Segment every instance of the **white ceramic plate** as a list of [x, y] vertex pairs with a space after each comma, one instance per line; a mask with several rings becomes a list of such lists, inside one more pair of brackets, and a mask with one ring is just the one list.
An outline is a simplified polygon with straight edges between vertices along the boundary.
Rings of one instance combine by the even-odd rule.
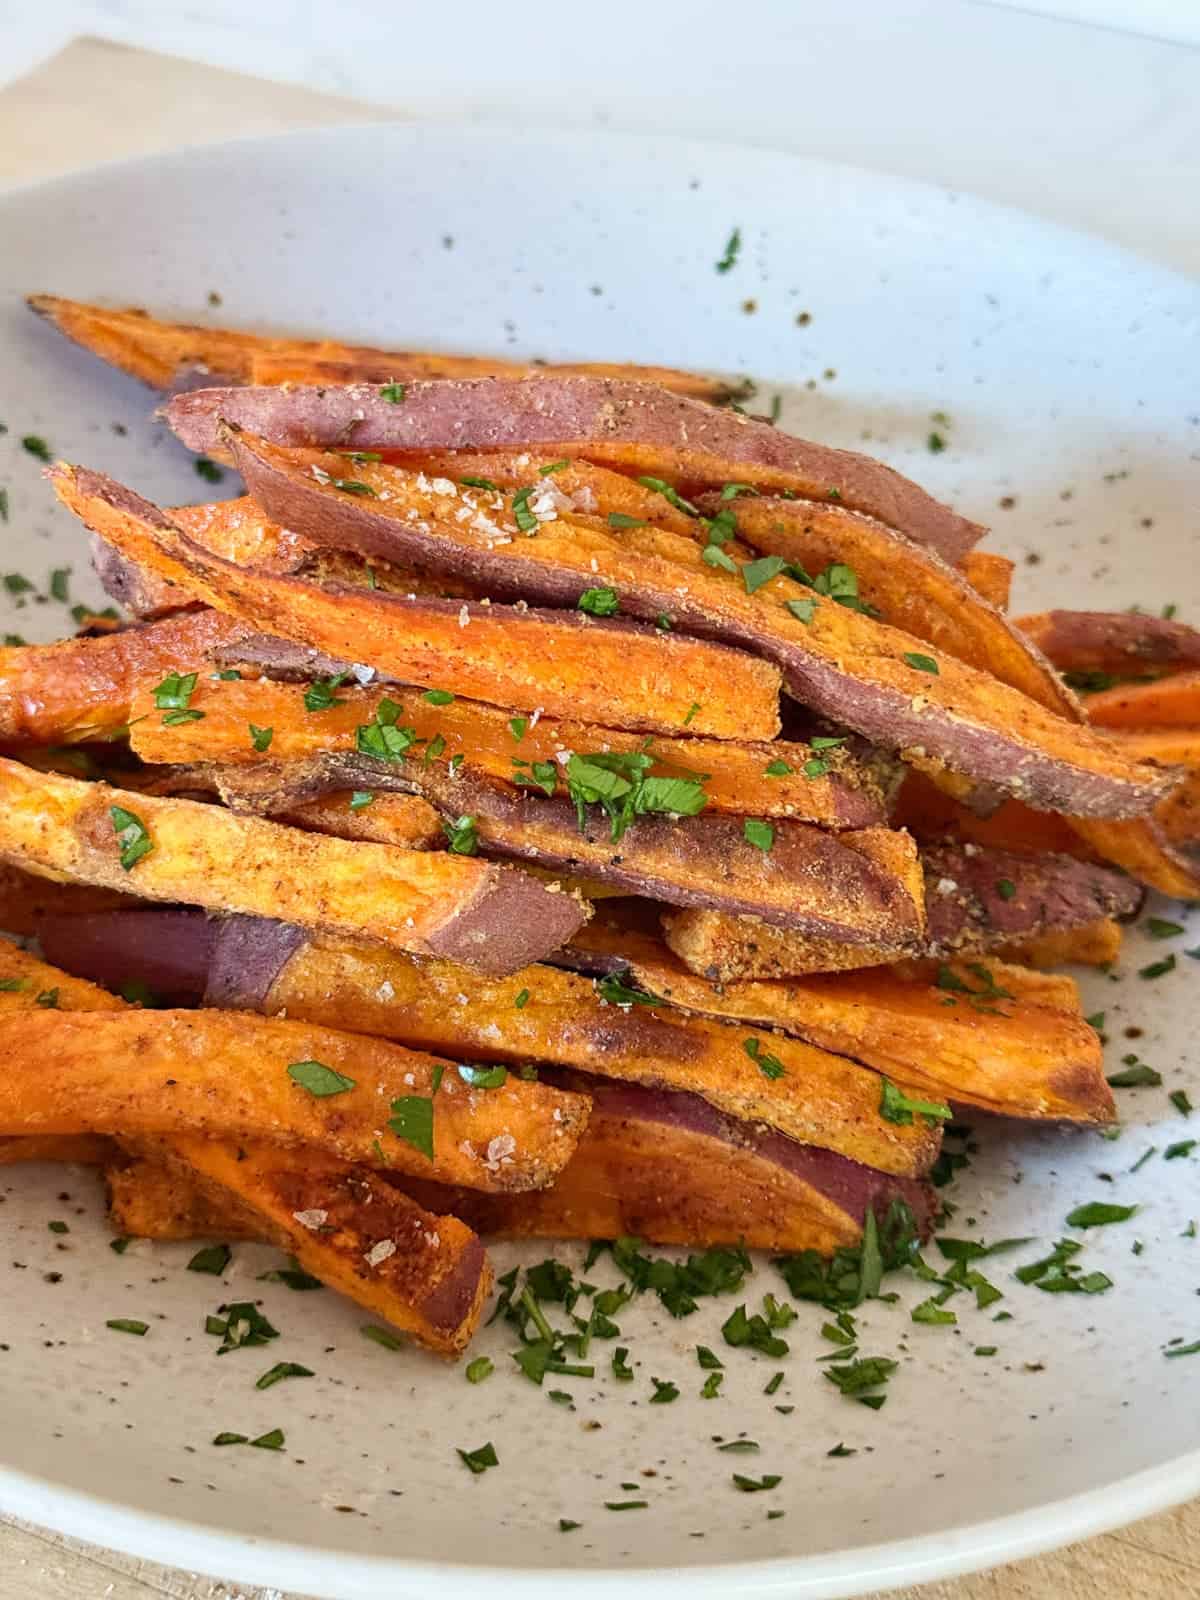
[[[783, 1362], [721, 1348], [726, 1300], [674, 1322], [647, 1296], [619, 1318], [638, 1380], [617, 1385], [603, 1345], [595, 1382], [564, 1380], [575, 1408], [554, 1404], [512, 1369], [506, 1329], [481, 1335], [498, 1372], [481, 1386], [417, 1353], [391, 1353], [360, 1337], [361, 1313], [327, 1293], [300, 1295], [254, 1279], [272, 1253], [240, 1247], [224, 1283], [184, 1271], [189, 1249], [138, 1246], [112, 1255], [94, 1178], [54, 1169], [0, 1171], [0, 1506], [63, 1530], [190, 1567], [324, 1596], [516, 1594], [600, 1594], [842, 1595], [995, 1562], [1111, 1526], [1200, 1491], [1199, 1360], [1165, 1360], [1167, 1341], [1200, 1338], [1197, 1155], [1162, 1159], [1190, 1131], [1166, 1091], [1200, 1084], [1188, 1023], [1199, 918], [1184, 936], [1155, 944], [1133, 937], [1120, 975], [1088, 979], [1088, 1007], [1107, 1010], [1112, 1058], [1134, 1049], [1164, 1074], [1164, 1089], [1124, 1093], [1121, 1139], [979, 1126], [980, 1153], [954, 1193], [957, 1231], [1056, 1240], [1074, 1203], [1104, 1197], [1142, 1206], [1135, 1221], [1087, 1235], [1085, 1261], [1115, 1279], [1107, 1296], [1049, 1296], [1013, 1282], [1012, 1268], [1036, 1248], [988, 1264], [1006, 1299], [943, 1330], [910, 1323], [922, 1285], [901, 1283], [902, 1305], [862, 1308], [863, 1352], [902, 1357], [883, 1412], [858, 1407], [821, 1379], [820, 1313], [803, 1306]], [[1196, 389], [1200, 290], [1108, 247], [947, 193], [787, 157], [686, 143], [384, 126], [244, 143], [101, 170], [7, 197], [0, 204], [0, 480], [10, 492], [4, 566], [44, 583], [50, 567], [75, 565], [74, 594], [92, 597], [79, 529], [56, 511], [20, 436], [44, 435], [56, 453], [106, 469], [161, 501], [204, 497], [189, 458], [149, 420], [149, 394], [68, 346], [21, 309], [24, 292], [46, 290], [173, 313], [404, 345], [663, 362], [755, 374], [795, 431], [875, 450], [996, 529], [993, 543], [1020, 559], [1018, 604], [1164, 605], [1200, 620], [1194, 520], [1200, 477]], [[283, 1337], [272, 1347], [216, 1360], [201, 1320], [219, 1301], [258, 1294]], [[280, 1425], [287, 1453], [212, 1448], [219, 1428], [254, 1433]], [[63, 631], [62, 606], [28, 602], [7, 625], [33, 638]], [[307, 1363], [318, 1377], [256, 1393], [254, 1379], [278, 1358]], [[723, 1349], [724, 1392], [703, 1402], [695, 1344]], [[502, 1465], [472, 1478], [454, 1452], [492, 1440]], [[731, 1472], [782, 1475], [773, 1492], [738, 1493]], [[734, 224], [745, 240], [734, 271], [713, 270]], [[753, 1302], [784, 1286], [764, 1261], [748, 1286]], [[651, 1376], [677, 1382], [682, 1399], [650, 1407]], [[946, 451], [925, 446], [933, 411], [949, 413]], [[150, 1321], [145, 1340], [105, 1330], [112, 1316]], [[1155, 981], [1132, 974], [1170, 950], [1178, 969]], [[713, 1438], [758, 1440], [757, 1455], [721, 1454]], [[614, 1514], [603, 1503], [633, 1498], [649, 1508]]]

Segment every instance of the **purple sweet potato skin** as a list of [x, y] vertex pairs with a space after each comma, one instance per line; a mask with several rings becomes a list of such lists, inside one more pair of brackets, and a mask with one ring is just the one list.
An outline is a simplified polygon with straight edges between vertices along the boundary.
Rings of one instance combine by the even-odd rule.
[[202, 989], [205, 1005], [234, 1010], [257, 1010], [289, 959], [308, 940], [305, 931], [293, 925], [262, 917], [233, 915], [214, 922], [215, 933], [205, 966], [207, 977]]
[[1066, 670], [1105, 670], [1135, 674], [1147, 669], [1200, 667], [1200, 630], [1179, 621], [1132, 612], [1109, 613], [1058, 609], [1017, 621], [1017, 627], [1028, 625], [1044, 655]]
[[218, 447], [218, 423], [222, 418], [274, 443], [378, 450], [485, 449], [515, 446], [569, 446], [643, 444], [707, 453], [726, 464], [710, 485], [716, 487], [742, 463], [791, 473], [850, 508], [864, 510], [956, 562], [986, 531], [932, 498], [918, 486], [872, 458], [802, 440], [739, 413], [717, 409], [638, 382], [582, 377], [548, 376], [535, 379], [442, 380], [409, 383], [402, 404], [389, 403], [375, 386], [209, 389], [175, 397], [163, 410], [171, 427], [188, 447], [205, 453]]
[[47, 962], [116, 991], [131, 980], [143, 982], [154, 995], [165, 1000], [198, 999], [204, 990], [204, 978], [216, 945], [219, 924], [202, 912], [183, 907], [45, 916], [38, 920], [37, 935]]
[[1051, 931], [1084, 925], [1104, 916], [1126, 916], [1137, 910], [1144, 892], [1136, 882], [1120, 872], [1062, 855], [1034, 855], [977, 846], [950, 845], [930, 847], [921, 853], [926, 880], [928, 954], [947, 954], [963, 948], [978, 949]]
[[[1036, 808], [1074, 815], [1121, 818], [1146, 814], [1172, 786], [1169, 776], [1130, 779], [1056, 757], [995, 726], [975, 725], [920, 696], [852, 672], [852, 664], [833, 660], [806, 647], [803, 641], [679, 592], [678, 586], [648, 582], [620, 585], [624, 612], [648, 621], [667, 611], [681, 632], [738, 647], [774, 662], [782, 671], [786, 691], [807, 706], [888, 749], [917, 749], [984, 784], [993, 784]], [[333, 531], [329, 500], [317, 483], [284, 470], [260, 456], [246, 439], [228, 429], [224, 435], [251, 494], [274, 520], [320, 542], [336, 542], [361, 554], [454, 573], [504, 599], [531, 599], [566, 608], [576, 604], [580, 578], [576, 571], [431, 533], [418, 521], [408, 523], [373, 508], [371, 500], [339, 496]]]
[[581, 833], [573, 804], [564, 798], [509, 791], [463, 771], [454, 776], [440, 763], [385, 764], [352, 752], [339, 752], [305, 761], [206, 767], [227, 806], [270, 816], [329, 792], [356, 788], [419, 793], [449, 819], [469, 814], [476, 819], [481, 854], [530, 861], [565, 874], [584, 874], [672, 905], [709, 907], [737, 915], [755, 915], [772, 924], [848, 943], [873, 943], [882, 924], [895, 929], [901, 941], [920, 933], [921, 915], [904, 886], [867, 857], [843, 843], [838, 835], [802, 822], [776, 821], [772, 851], [766, 853], [745, 839], [743, 818], [714, 814], [678, 818], [650, 815], [637, 819], [614, 845], [607, 816], [590, 814]]

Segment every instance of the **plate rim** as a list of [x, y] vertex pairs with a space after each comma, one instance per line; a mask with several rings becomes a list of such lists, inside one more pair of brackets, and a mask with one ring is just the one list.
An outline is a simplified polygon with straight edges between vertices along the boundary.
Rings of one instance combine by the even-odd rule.
[[[788, 1595], [810, 1600], [839, 1600], [877, 1590], [956, 1577], [1037, 1555], [1101, 1534], [1200, 1496], [1199, 1446], [1153, 1467], [1041, 1505], [952, 1529], [835, 1552], [680, 1567], [521, 1567], [367, 1556], [241, 1534], [192, 1520], [139, 1509], [0, 1463], [0, 1511], [67, 1536], [173, 1567], [195, 1568], [207, 1575], [328, 1600], [377, 1600], [383, 1592], [424, 1597], [437, 1584], [447, 1600], [468, 1600], [483, 1574], [500, 1586], [500, 1600], [558, 1595], [565, 1581], [589, 1594], [616, 1600], [618, 1585], [648, 1595], [650, 1583], [669, 1600], [695, 1595], [727, 1597], [733, 1587], [749, 1600]], [[126, 156], [0, 189], [0, 217], [9, 205], [58, 191], [82, 191], [97, 181], [185, 162], [217, 160], [232, 153], [311, 141], [324, 144], [375, 136], [408, 144], [440, 139], [490, 147], [504, 141], [532, 146], [546, 139], [602, 152], [613, 145], [667, 147], [700, 160], [716, 155], [751, 162], [780, 162], [815, 173], [844, 173], [897, 194], [964, 202], [995, 221], [1030, 225], [1068, 241], [1085, 241], [1111, 262], [1127, 261], [1165, 281], [1195, 289], [1196, 278], [1139, 250], [1029, 210], [958, 189], [869, 166], [801, 154], [780, 147], [657, 132], [650, 134], [603, 129], [530, 129], [515, 123], [382, 118], [376, 121], [307, 126]]]

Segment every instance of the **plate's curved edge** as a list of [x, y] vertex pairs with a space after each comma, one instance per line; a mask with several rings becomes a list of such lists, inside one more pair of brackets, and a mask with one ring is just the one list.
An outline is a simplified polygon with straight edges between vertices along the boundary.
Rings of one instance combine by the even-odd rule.
[[168, 1565], [195, 1568], [207, 1576], [307, 1594], [318, 1600], [378, 1600], [381, 1594], [421, 1600], [436, 1588], [443, 1600], [474, 1600], [483, 1573], [501, 1600], [556, 1600], [568, 1583], [573, 1591], [612, 1600], [638, 1581], [650, 1581], [667, 1600], [698, 1595], [724, 1600], [733, 1589], [746, 1600], [765, 1600], [786, 1595], [811, 1600], [841, 1600], [875, 1590], [955, 1577], [1038, 1555], [1109, 1531], [1200, 1496], [1200, 1450], [1093, 1491], [950, 1533], [938, 1533], [838, 1554], [688, 1567], [671, 1571], [655, 1568], [505, 1568], [408, 1562], [315, 1551], [280, 1541], [260, 1541], [212, 1531], [199, 1524], [133, 1511], [0, 1466], [0, 1511], [80, 1539]]

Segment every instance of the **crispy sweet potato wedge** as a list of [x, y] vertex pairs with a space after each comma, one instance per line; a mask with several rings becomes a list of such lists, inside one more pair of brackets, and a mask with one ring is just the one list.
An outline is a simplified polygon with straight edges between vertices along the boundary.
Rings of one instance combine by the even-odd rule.
[[[815, 575], [838, 563], [854, 569], [860, 599], [875, 608], [885, 622], [1006, 683], [1057, 714], [1076, 720], [1076, 699], [1044, 657], [1017, 628], [979, 594], [965, 573], [881, 522], [838, 505], [814, 505], [768, 497], [737, 500], [738, 536], [759, 551], [775, 554]], [[720, 509], [719, 497], [704, 496], [699, 503], [711, 515]]]
[[565, 515], [538, 523], [536, 538], [522, 538], [504, 503], [487, 511], [488, 535], [469, 529], [456, 515], [477, 491], [445, 494], [419, 489], [416, 475], [370, 462], [357, 468], [364, 492], [345, 493], [335, 486], [340, 461], [320, 452], [276, 446], [230, 432], [234, 455], [254, 497], [277, 521], [341, 548], [468, 576], [500, 594], [563, 605], [574, 604], [582, 585], [602, 584], [618, 591], [624, 611], [648, 619], [667, 613], [680, 628], [753, 648], [780, 665], [789, 694], [889, 748], [915, 747], [952, 769], [1016, 794], [1038, 807], [1083, 815], [1130, 816], [1145, 813], [1170, 790], [1169, 778], [1129, 762], [1105, 741], [977, 669], [943, 654], [936, 660], [920, 648], [924, 641], [815, 595], [801, 584], [777, 576], [751, 593], [738, 578], [707, 566], [697, 543], [658, 527], [615, 530]]
[[714, 986], [693, 975], [664, 948], [654, 960], [634, 959], [630, 967], [638, 987], [688, 1011], [775, 1029], [859, 1061], [892, 1078], [940, 1097], [1011, 1116], [1090, 1122], [1110, 1122], [1115, 1115], [1098, 1034], [1079, 1015], [1009, 996], [1003, 976], [981, 964], [977, 972], [942, 969], [940, 983], [907, 981], [886, 968], [832, 976]]
[[[508, 1203], [423, 1183], [417, 1192], [425, 1205], [449, 1206], [484, 1233], [521, 1237], [612, 1238], [632, 1234], [654, 1244], [731, 1245], [786, 1251], [813, 1249], [823, 1254], [859, 1242], [868, 1206], [882, 1217], [894, 1199], [909, 1205], [922, 1232], [928, 1228], [935, 1208], [931, 1190], [919, 1180], [885, 1175], [829, 1152], [802, 1146], [771, 1132], [731, 1120], [694, 1095], [599, 1082], [595, 1084], [593, 1120], [575, 1156], [553, 1187]], [[573, 1076], [581, 1085], [595, 1081]]]
[[105, 308], [50, 295], [30, 295], [26, 303], [65, 336], [110, 364], [157, 389], [169, 389], [201, 373], [219, 381], [276, 384], [291, 381], [390, 383], [398, 379], [435, 378], [523, 377], [558, 372], [637, 380], [716, 404], [740, 392], [740, 384], [661, 367], [605, 363], [520, 363], [496, 357], [385, 350], [328, 340], [300, 339], [164, 321], [138, 309]]
[[1123, 928], [1114, 918], [1100, 918], [1075, 928], [1054, 930], [998, 947], [1007, 959], [1040, 969], [1072, 964], [1102, 967], [1109, 965], [1119, 958], [1123, 940]]
[[986, 846], [1033, 852], [1085, 853], [1081, 840], [1068, 820], [1049, 812], [1035, 811], [1016, 800], [1008, 799], [986, 817], [954, 798], [922, 772], [910, 769], [906, 774], [892, 811], [893, 826], [906, 828], [923, 842], [935, 842], [950, 838]]
[[957, 564], [970, 584], [985, 600], [999, 611], [1004, 612], [1009, 608], [1011, 583], [1016, 564], [1011, 559], [991, 551], [975, 549], [965, 553]]
[[104, 888], [129, 888], [145, 899], [187, 902], [213, 909], [284, 915], [301, 925], [341, 931], [345, 936], [417, 948], [493, 971], [515, 970], [566, 940], [586, 914], [578, 901], [511, 870], [466, 857], [398, 849], [319, 836], [194, 801], [159, 798], [35, 771], [0, 759], [0, 856]]
[[821, 502], [833, 499], [874, 516], [956, 561], [985, 531], [933, 499], [913, 483], [871, 458], [806, 442], [738, 414], [713, 410], [640, 384], [554, 376], [525, 382], [414, 383], [408, 386], [403, 405], [390, 404], [375, 387], [215, 390], [177, 396], [165, 410], [170, 425], [189, 447], [211, 454], [221, 447], [217, 425], [223, 419], [280, 444], [319, 445], [350, 444], [354, 449], [418, 452], [434, 449], [503, 450], [513, 447], [543, 449], [552, 455], [576, 454], [632, 473], [663, 477], [685, 491], [738, 481], [766, 491], [788, 490]]
[[[927, 930], [923, 943], [927, 954], [1002, 948], [1057, 929], [1087, 925], [1111, 914], [1127, 914], [1137, 907], [1141, 891], [1128, 878], [1103, 867], [1060, 856], [1029, 856], [994, 849], [934, 846], [921, 856], [926, 879]], [[798, 976], [885, 963], [910, 953], [879, 946], [854, 947], [812, 939], [750, 917], [731, 918], [717, 911], [686, 909], [663, 917], [666, 943], [690, 971], [711, 981]]]
[[[534, 1187], [550, 1181], [569, 1157], [587, 1116], [587, 1100], [512, 1076], [497, 1090], [472, 1089], [453, 1066], [397, 1045], [299, 1022], [223, 1011], [84, 1011], [33, 1009], [0, 1016], [0, 1039], [7, 1070], [0, 1087], [0, 1134], [103, 1134], [257, 1140], [312, 1148], [342, 1160], [387, 1166], [400, 1173], [444, 1174], [449, 1181], [500, 1189]], [[289, 1075], [289, 1066], [315, 1061], [349, 1080], [351, 1087], [317, 1097]], [[415, 1100], [423, 1103], [418, 1119], [433, 1132], [413, 1143], [391, 1131], [387, 1108], [399, 1101], [410, 1112]]]
[[1098, 727], [1128, 729], [1187, 726], [1200, 726], [1200, 670], [1187, 670], [1149, 682], [1124, 684], [1090, 695], [1086, 704], [1089, 721]]
[[182, 1163], [185, 1176], [214, 1202], [231, 1198], [261, 1224], [260, 1235], [292, 1253], [302, 1268], [402, 1330], [424, 1348], [449, 1357], [459, 1355], [472, 1338], [492, 1283], [492, 1271], [477, 1235], [455, 1216], [433, 1214], [377, 1173], [305, 1151], [302, 1157], [261, 1144], [244, 1149], [225, 1140], [182, 1138], [172, 1141], [167, 1161]]
[[1200, 843], [1200, 727], [1138, 730], [1120, 735], [1120, 742], [1136, 759], [1185, 770], [1185, 778], [1157, 810], [1155, 820], [1172, 844], [1188, 846]]
[[[207, 976], [206, 1003], [339, 1024], [356, 1032], [401, 1037], [416, 1044], [434, 1042], [453, 1056], [510, 1063], [538, 1060], [603, 1076], [700, 1094], [727, 1115], [764, 1123], [803, 1143], [829, 1149], [884, 1171], [920, 1175], [936, 1155], [937, 1130], [893, 1124], [879, 1116], [879, 1080], [859, 1066], [795, 1041], [764, 1039], [762, 1049], [779, 1056], [783, 1076], [765, 1074], [745, 1048], [746, 1030], [648, 1007], [627, 1008], [607, 1002], [588, 978], [546, 966], [531, 967], [509, 979], [487, 981], [445, 962], [418, 962], [381, 951], [311, 943], [297, 928], [236, 917], [221, 925], [221, 947], [213, 954], [198, 939], [193, 993]], [[134, 957], [139, 940], [136, 913], [110, 919], [108, 949]], [[74, 970], [90, 973], [95, 945], [82, 943], [57, 952]]]
[[[176, 579], [209, 605], [343, 659], [362, 660], [405, 681], [448, 688], [480, 701], [495, 700], [527, 712], [541, 710], [656, 732], [746, 738], [773, 738], [778, 731], [778, 668], [727, 647], [577, 613], [551, 615], [505, 607], [406, 597], [333, 585], [325, 588], [291, 576], [248, 571], [209, 552], [190, 539], [155, 507], [100, 474], [60, 465], [49, 470], [58, 496], [90, 527], [140, 565]], [[695, 699], [698, 686], [706, 694], [707, 706]]]
[[498, 787], [463, 770], [453, 774], [441, 763], [399, 772], [377, 761], [346, 753], [304, 762], [205, 767], [228, 807], [268, 815], [290, 810], [297, 802], [330, 789], [390, 787], [416, 788], [439, 809], [452, 827], [456, 819], [469, 818], [482, 853], [528, 861], [568, 876], [589, 875], [629, 893], [645, 894], [671, 904], [717, 906], [733, 914], [756, 914], [769, 923], [859, 944], [883, 937], [910, 946], [923, 932], [923, 882], [910, 836], [879, 828], [830, 833], [805, 823], [784, 820], [774, 823], [769, 851], [747, 838], [742, 819], [717, 814], [677, 817], [650, 814], [636, 819], [615, 843], [608, 816], [585, 814], [583, 827], [570, 801]]
[[126, 1009], [126, 1003], [95, 983], [49, 964], [5, 940], [0, 940], [0, 1016], [15, 1012], [22, 1013], [34, 1008], [73, 1010], [119, 1011]]
[[[553, 1186], [517, 1200], [482, 1204], [477, 1192], [406, 1180], [406, 1189], [434, 1207], [471, 1215], [482, 1232], [512, 1236], [593, 1239], [633, 1234], [653, 1244], [732, 1245], [782, 1251], [817, 1250], [823, 1253], [858, 1242], [867, 1204], [882, 1214], [895, 1198], [910, 1206], [923, 1232], [934, 1209], [929, 1189], [917, 1180], [892, 1177], [721, 1116], [694, 1096], [595, 1082], [593, 1116], [573, 1159]], [[163, 1239], [256, 1237], [261, 1229], [228, 1199], [203, 1193], [187, 1176], [153, 1160], [141, 1159], [108, 1169], [112, 1223], [123, 1234]]]
[[[254, 763], [262, 760], [249, 735], [249, 725], [272, 729], [269, 758], [283, 763], [357, 748], [358, 729], [374, 722], [382, 698], [400, 706], [397, 725], [412, 734], [411, 750], [395, 763], [420, 788], [423, 776], [453, 766], [512, 789], [536, 762], [554, 765], [560, 753], [649, 753], [656, 761], [649, 774], [703, 778], [707, 809], [728, 813], [814, 822], [832, 828], [866, 828], [885, 822], [884, 790], [877, 771], [842, 747], [822, 751], [819, 760], [808, 745], [782, 741], [752, 743], [644, 736], [545, 714], [535, 722], [490, 705], [455, 697], [447, 703], [432, 703], [418, 690], [339, 687], [335, 703], [318, 715], [306, 710], [301, 690], [266, 679], [225, 682], [209, 678], [198, 683], [188, 705], [203, 718], [171, 725], [156, 715], [151, 686], [145, 686], [132, 708], [131, 747], [143, 760], [155, 763]], [[768, 774], [773, 762], [787, 770]]]
[[1016, 624], [1060, 671], [1138, 676], [1147, 673], [1169, 673], [1200, 666], [1200, 631], [1182, 622], [1131, 612], [1102, 612], [1053, 610], [1017, 618]]
[[169, 672], [201, 667], [218, 643], [236, 651], [237, 641], [254, 630], [219, 612], [207, 610], [167, 618], [152, 624], [96, 637], [71, 638], [50, 644], [0, 648], [0, 744], [49, 743], [106, 738], [129, 723], [131, 701], [138, 688], [156, 683]]
[[227, 1190], [202, 1180], [181, 1162], [164, 1160], [165, 1141], [128, 1141], [122, 1148], [111, 1144], [103, 1166], [110, 1221], [116, 1233], [125, 1237], [159, 1240], [219, 1239], [228, 1242], [241, 1240], [262, 1241], [266, 1230], [261, 1219]]

